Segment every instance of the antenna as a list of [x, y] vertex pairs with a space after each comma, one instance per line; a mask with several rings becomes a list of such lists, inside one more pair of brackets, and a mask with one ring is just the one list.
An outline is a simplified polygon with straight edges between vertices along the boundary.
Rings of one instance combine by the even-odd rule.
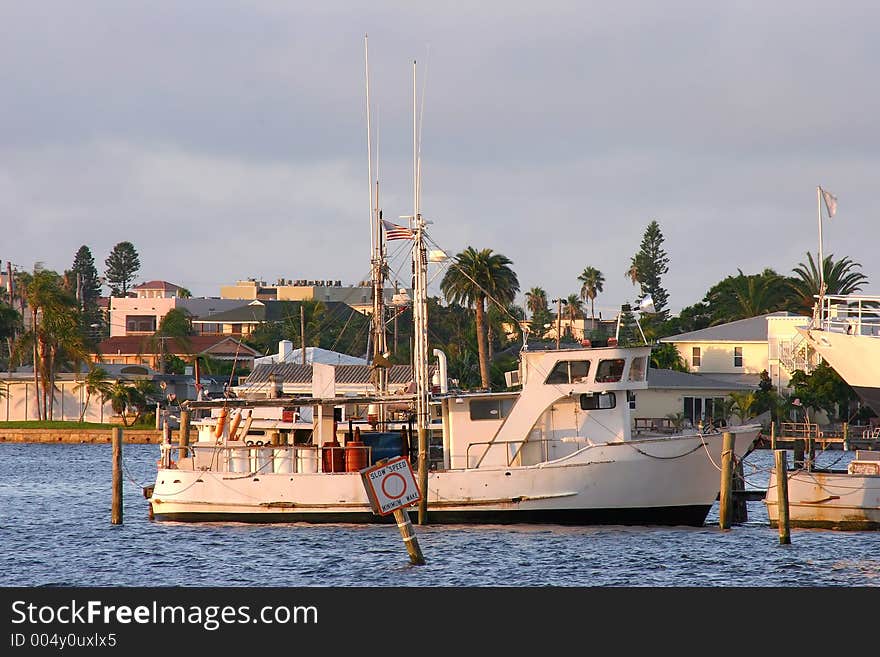
[[[369, 336], [373, 337], [372, 359], [376, 390], [380, 394], [387, 392], [387, 368], [378, 364], [383, 359], [386, 348], [384, 314], [384, 277], [385, 273], [384, 250], [382, 236], [381, 215], [379, 208], [378, 159], [376, 163], [375, 198], [373, 194], [373, 183], [372, 132], [370, 108], [370, 79], [367, 35], [365, 35], [365, 69], [368, 145], [368, 160], [370, 191], [371, 269], [373, 304], [370, 333], [368, 337], [367, 358], [370, 359], [370, 343]], [[378, 422], [384, 423], [385, 419], [384, 407], [380, 407]]]

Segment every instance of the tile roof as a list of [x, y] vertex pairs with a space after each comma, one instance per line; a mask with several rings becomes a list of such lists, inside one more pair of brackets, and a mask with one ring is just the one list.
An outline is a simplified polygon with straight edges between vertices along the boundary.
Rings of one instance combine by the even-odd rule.
[[766, 342], [768, 338], [768, 317], [796, 317], [800, 315], [783, 311], [779, 311], [702, 329], [661, 338], [660, 342], [668, 343], [679, 342]]
[[166, 281], [158, 280], [153, 280], [138, 285], [131, 288], [133, 290], [153, 290], [157, 289], [164, 290], [180, 289], [180, 286], [174, 284]]
[[[166, 342], [164, 349], [165, 353], [190, 355], [206, 353], [234, 355], [236, 352], [243, 357], [250, 357], [261, 356], [260, 352], [229, 336], [196, 335], [188, 337], [189, 347], [182, 344], [175, 338], [169, 338]], [[105, 355], [128, 354], [156, 354], [160, 353], [159, 342], [150, 335], [145, 336], [116, 336], [103, 340], [98, 346], [98, 352]]]

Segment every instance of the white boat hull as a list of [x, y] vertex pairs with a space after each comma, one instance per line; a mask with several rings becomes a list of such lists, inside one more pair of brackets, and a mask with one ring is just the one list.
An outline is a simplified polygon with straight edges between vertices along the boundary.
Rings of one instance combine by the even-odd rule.
[[844, 332], [833, 331], [811, 330], [801, 328], [797, 330], [806, 338], [807, 342], [854, 390], [866, 405], [871, 407], [876, 413], [880, 414], [880, 383], [877, 378], [880, 371], [880, 337], [872, 335], [848, 334]]
[[[721, 434], [641, 439], [587, 446], [562, 459], [523, 467], [491, 467], [430, 471], [428, 479], [428, 510], [430, 523], [506, 523], [543, 522], [567, 524], [617, 524], [702, 525], [720, 489]], [[287, 472], [243, 473], [160, 468], [150, 497], [151, 515], [157, 520], [269, 522], [380, 522], [392, 518], [373, 515], [359, 473]], [[752, 448], [759, 428], [745, 426], [737, 432], [735, 452], [740, 458]]]
[[[789, 526], [799, 528], [819, 528], [845, 530], [880, 530], [880, 475], [850, 474], [844, 471], [830, 472], [795, 470], [788, 472]], [[776, 484], [776, 470], [771, 473], [765, 501], [770, 525], [778, 528], [779, 517], [778, 490]]]

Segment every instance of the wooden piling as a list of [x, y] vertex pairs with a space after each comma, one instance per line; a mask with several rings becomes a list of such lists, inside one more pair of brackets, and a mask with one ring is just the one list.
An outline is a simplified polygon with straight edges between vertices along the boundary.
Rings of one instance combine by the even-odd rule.
[[804, 465], [805, 439], [795, 439], [793, 446], [793, 469], [803, 469]]
[[123, 431], [121, 427], [115, 427], [111, 430], [112, 454], [113, 461], [112, 480], [112, 494], [111, 517], [111, 524], [123, 524], [123, 490], [122, 467], [122, 453]]
[[178, 461], [186, 457], [188, 451], [190, 424], [190, 414], [188, 410], [181, 410], [180, 415], [180, 424], [178, 441], [179, 449], [179, 454]]
[[732, 518], [732, 494], [734, 445], [735, 437], [731, 432], [724, 432], [722, 437], [721, 472], [720, 506], [719, 511], [719, 525], [722, 530], [730, 529]]
[[786, 454], [786, 450], [774, 450], [776, 476], [779, 540], [780, 544], [791, 544], [790, 527], [787, 477]]
[[426, 563], [417, 540], [413, 526], [406, 508], [397, 508], [393, 513], [412, 564], [415, 565], [423, 565]]
[[740, 524], [748, 521], [748, 511], [746, 499], [744, 495], [736, 495], [737, 492], [743, 493], [745, 490], [745, 481], [742, 460], [737, 459], [734, 470], [733, 481], [733, 513], [732, 524]]
[[776, 422], [771, 420], [771, 431], [770, 435], [771, 447], [772, 450], [776, 450]]
[[427, 523], [428, 474], [428, 432], [427, 428], [418, 428], [418, 463], [419, 489], [421, 493], [421, 498], [419, 502], [418, 521], [419, 526]]
[[849, 437], [848, 423], [843, 421], [842, 426], [842, 447], [844, 451], [848, 451], [849, 449], [848, 441]]

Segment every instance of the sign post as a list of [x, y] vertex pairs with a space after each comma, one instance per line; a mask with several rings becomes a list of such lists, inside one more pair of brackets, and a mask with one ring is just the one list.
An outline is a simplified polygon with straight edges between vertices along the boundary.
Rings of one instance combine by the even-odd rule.
[[393, 513], [411, 561], [412, 565], [425, 565], [425, 560], [422, 554], [410, 518], [405, 508], [421, 501], [421, 494], [415, 480], [414, 473], [407, 457], [400, 457], [379, 461], [376, 465], [360, 470], [362, 478], [373, 512], [383, 516]]

